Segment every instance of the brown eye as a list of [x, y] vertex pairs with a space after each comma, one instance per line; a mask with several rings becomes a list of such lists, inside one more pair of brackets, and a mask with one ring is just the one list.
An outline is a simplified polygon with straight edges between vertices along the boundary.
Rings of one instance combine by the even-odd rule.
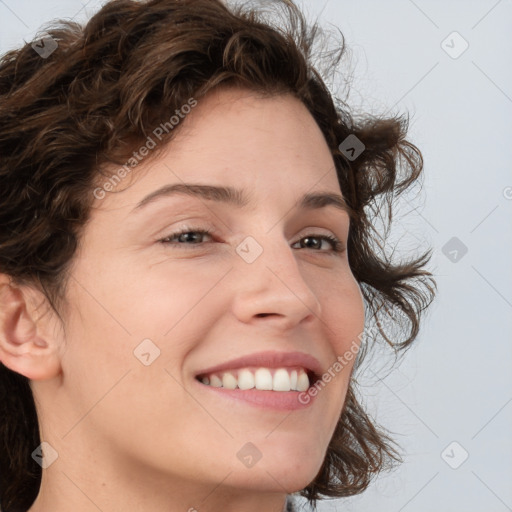
[[211, 236], [211, 230], [205, 230], [198, 228], [186, 228], [182, 230], [174, 233], [164, 238], [159, 240], [162, 244], [173, 246], [180, 245], [201, 245], [201, 239], [205, 236]]
[[[298, 242], [307, 241], [305, 245], [301, 243], [302, 248], [308, 248], [316, 250], [320, 252], [342, 253], [345, 249], [344, 244], [340, 240], [334, 236], [328, 235], [318, 235], [312, 234], [304, 237]], [[329, 242], [332, 248], [332, 251], [323, 251], [320, 249], [323, 241]]]

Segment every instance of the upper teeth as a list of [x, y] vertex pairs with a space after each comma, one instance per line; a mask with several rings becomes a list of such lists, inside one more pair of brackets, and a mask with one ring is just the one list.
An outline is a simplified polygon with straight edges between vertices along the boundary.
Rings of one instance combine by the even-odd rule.
[[246, 368], [238, 370], [221, 372], [214, 373], [201, 378], [202, 383], [215, 387], [221, 387], [229, 389], [237, 389], [246, 390], [254, 388], [258, 390], [289, 391], [306, 391], [309, 387], [309, 379], [306, 371], [302, 368], [297, 369], [283, 368], [276, 369], [260, 368], [255, 369]]

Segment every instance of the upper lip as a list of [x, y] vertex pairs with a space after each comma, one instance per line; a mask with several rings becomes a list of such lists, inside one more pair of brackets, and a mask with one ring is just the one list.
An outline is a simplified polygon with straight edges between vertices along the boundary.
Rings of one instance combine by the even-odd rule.
[[312, 355], [300, 352], [288, 352], [266, 351], [244, 356], [207, 368], [196, 373], [196, 376], [215, 373], [248, 367], [286, 368], [289, 367], [301, 367], [312, 373], [318, 378], [322, 373], [322, 368], [320, 362]]

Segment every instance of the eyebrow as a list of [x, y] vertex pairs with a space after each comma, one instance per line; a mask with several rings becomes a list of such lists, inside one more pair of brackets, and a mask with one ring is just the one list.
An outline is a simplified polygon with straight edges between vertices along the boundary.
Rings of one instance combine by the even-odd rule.
[[[229, 204], [241, 209], [248, 207], [250, 203], [247, 193], [242, 189], [236, 189], [231, 187], [200, 184], [179, 183], [166, 185], [156, 190], [145, 197], [133, 208], [132, 212], [138, 211], [142, 209], [147, 205], [156, 201], [159, 199], [177, 194], [189, 196], [206, 200]], [[351, 219], [353, 216], [353, 211], [346, 201], [341, 195], [327, 191], [309, 193], [305, 194], [297, 201], [295, 206], [300, 209], [316, 210], [331, 206], [347, 213]]]

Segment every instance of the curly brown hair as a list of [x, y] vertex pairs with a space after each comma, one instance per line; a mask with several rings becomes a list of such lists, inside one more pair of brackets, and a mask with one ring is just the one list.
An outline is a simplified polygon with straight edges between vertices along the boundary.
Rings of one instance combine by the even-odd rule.
[[[264, 12], [253, 6], [228, 6], [220, 0], [114, 0], [105, 4], [84, 26], [60, 19], [45, 30], [59, 46], [51, 55], [41, 58], [30, 42], [1, 56], [0, 67], [0, 270], [16, 284], [33, 286], [42, 292], [59, 318], [65, 307], [65, 291], [71, 263], [94, 200], [93, 192], [104, 164], [124, 164], [166, 114], [171, 115], [192, 97], [199, 99], [220, 85], [246, 88], [267, 95], [292, 94], [305, 105], [321, 129], [331, 151], [342, 193], [353, 212], [348, 239], [349, 263], [373, 320], [377, 319], [378, 333], [398, 354], [417, 338], [420, 316], [434, 299], [436, 284], [426, 267], [431, 251], [409, 261], [394, 263], [382, 249], [383, 233], [377, 233], [373, 222], [384, 211], [391, 225], [393, 199], [419, 180], [424, 166], [420, 150], [405, 139], [409, 118], [364, 116], [356, 121], [347, 104], [331, 94], [315, 64], [315, 45], [320, 37], [318, 23], [309, 25], [292, 0], [278, 0], [272, 5], [286, 16], [279, 24], [263, 18]], [[314, 506], [321, 497], [345, 497], [363, 492], [376, 474], [402, 460], [389, 435], [369, 417], [357, 399], [355, 385], [351, 382], [342, 412], [319, 473], [301, 493]], [[41, 481], [41, 468], [30, 455], [40, 443], [37, 414], [29, 380], [0, 364], [0, 505], [4, 512], [26, 511], [37, 497]], [[355, 135], [366, 147], [356, 159], [349, 158], [339, 145], [350, 135]], [[332, 70], [337, 68], [347, 48], [342, 33], [340, 45], [326, 54]], [[388, 338], [382, 320], [396, 324], [404, 335], [402, 340]], [[163, 135], [165, 143], [171, 140], [178, 128]], [[391, 314], [391, 308], [402, 313], [397, 317]]]

